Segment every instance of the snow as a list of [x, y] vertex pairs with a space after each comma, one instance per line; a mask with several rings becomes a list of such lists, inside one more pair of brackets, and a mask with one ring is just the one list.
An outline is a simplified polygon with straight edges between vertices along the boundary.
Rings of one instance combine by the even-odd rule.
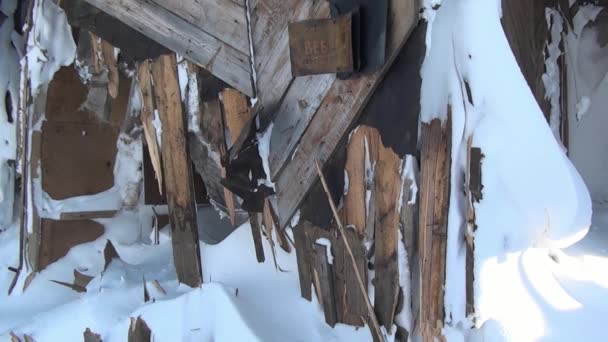
[[[117, 218], [100, 220], [106, 228], [106, 233], [96, 241], [75, 247], [63, 258], [40, 273], [24, 293], [6, 297], [9, 273], [4, 266], [0, 268], [0, 294], [0, 337], [7, 338], [10, 331], [18, 335], [29, 334], [37, 341], [80, 340], [86, 327], [101, 335], [104, 341], [125, 341], [128, 332], [129, 318], [141, 316], [151, 329], [155, 341], [176, 341], [186, 340], [209, 341], [369, 341], [371, 337], [368, 328], [357, 329], [340, 323], [333, 329], [325, 323], [322, 310], [314, 297], [312, 303], [300, 297], [295, 253], [287, 254], [282, 249], [277, 249], [277, 259], [284, 272], [277, 272], [271, 262], [257, 263], [249, 226], [245, 223], [219, 245], [207, 245], [201, 242], [201, 255], [205, 283], [198, 289], [177, 284], [172, 259], [170, 232], [168, 228], [161, 230], [160, 245], [147, 245], [138, 240], [152, 227], [140, 226], [138, 214], [127, 211]], [[96, 277], [88, 284], [86, 293], [80, 294], [48, 280], [71, 281], [74, 268]], [[120, 256], [103, 272], [103, 248], [107, 239], [112, 241]], [[9, 255], [5, 243], [7, 237], [16, 238], [15, 230], [8, 234], [0, 234], [0, 252]], [[146, 304], [143, 297], [143, 284], [144, 280], [152, 300]], [[152, 284], [153, 279], [158, 281], [165, 293], [157, 290]], [[263, 244], [266, 253], [270, 253], [271, 245], [264, 239]], [[1, 266], [13, 261], [13, 257], [0, 259]]]
[[317, 244], [325, 247], [327, 260], [330, 265], [333, 265], [333, 255], [331, 249], [332, 244], [331, 243], [327, 238], [319, 238], [314, 242]]
[[545, 72], [542, 76], [543, 83], [545, 88], [545, 97], [550, 100], [551, 107], [549, 124], [557, 140], [560, 141], [561, 103], [560, 99], [561, 91], [560, 84], [561, 80], [560, 71], [557, 61], [561, 54], [560, 46], [561, 40], [561, 35], [563, 28], [563, 22], [560, 14], [557, 9], [550, 8], [546, 8], [545, 13], [547, 24], [550, 30], [550, 42], [546, 49], [548, 53], [545, 60]]
[[33, 14], [33, 26], [28, 38], [27, 57], [27, 62], [29, 70], [29, 77], [31, 82], [32, 96], [35, 97], [38, 93], [42, 85], [48, 84], [57, 70], [62, 66], [68, 66], [74, 61], [76, 50], [76, 46], [72, 36], [71, 28], [68, 23], [64, 11], [51, 0], [36, 0], [34, 5]]
[[[450, 208], [448, 224], [445, 300], [446, 329], [452, 337], [456, 330], [466, 334], [473, 318], [476, 327], [493, 340], [536, 340], [547, 335], [546, 328], [554, 322], [558, 327], [562, 321], [550, 321], [550, 312], [539, 308], [534, 285], [552, 284], [546, 266], [546, 251], [567, 247], [583, 237], [588, 229], [591, 217], [591, 203], [588, 191], [580, 176], [557, 143], [522, 75], [500, 25], [500, 1], [465, 0], [460, 2], [443, 1], [433, 21], [432, 44], [422, 68], [421, 120], [428, 123], [435, 118], [445, 120], [449, 103], [452, 116], [452, 158]], [[475, 235], [475, 295], [476, 317], [465, 317], [465, 262], [464, 233], [467, 223], [463, 216], [466, 206], [462, 189], [467, 155], [466, 142], [470, 136], [474, 147], [480, 147], [484, 156], [482, 167], [483, 199], [474, 205], [477, 228]], [[563, 308], [571, 304], [559, 295], [554, 298]], [[466, 97], [465, 82], [471, 89], [472, 101]], [[534, 276], [534, 284], [528, 280]]]
[[162, 131], [163, 131], [162, 127], [162, 123], [157, 109], [155, 107], [154, 111], [153, 120], [152, 122], [155, 129], [157, 141], [159, 148], [162, 144]]
[[272, 182], [271, 177], [269, 162], [270, 148], [270, 139], [272, 134], [273, 124], [272, 122], [266, 129], [266, 130], [260, 133], [256, 133], [258, 141], [258, 148], [259, 154], [263, 164], [263, 168], [266, 175], [266, 179], [258, 179], [258, 185], [263, 184], [268, 187], [276, 191], [274, 182]]
[[300, 218], [300, 210], [297, 210], [293, 217], [292, 217], [290, 221], [290, 225], [293, 229], [294, 228], [298, 225]]
[[411, 278], [410, 267], [408, 263], [408, 252], [405, 247], [401, 230], [398, 230], [398, 240], [397, 244], [398, 254], [397, 256], [399, 273], [399, 284], [402, 290], [404, 297], [402, 310], [395, 315], [395, 323], [400, 326], [411, 332], [412, 331], [413, 321], [411, 298], [412, 294], [411, 289]]
[[588, 96], [582, 96], [579, 101], [576, 105], [576, 117], [579, 122], [582, 118], [589, 110], [591, 102]]

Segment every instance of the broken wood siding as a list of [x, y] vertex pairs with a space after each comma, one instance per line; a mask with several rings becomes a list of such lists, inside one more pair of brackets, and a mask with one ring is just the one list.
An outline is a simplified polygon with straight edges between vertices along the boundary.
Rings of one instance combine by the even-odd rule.
[[161, 150], [163, 161], [163, 168], [172, 232], [172, 240], [174, 261], [179, 281], [192, 287], [199, 287], [202, 283], [202, 275], [195, 202], [194, 198], [191, 162], [187, 152], [186, 135], [187, 130], [180, 97], [180, 90], [177, 76], [176, 59], [174, 54], [160, 56], [152, 65], [152, 73], [155, 84], [164, 85], [163, 87], [154, 87], [155, 99], [163, 129]]
[[[383, 69], [372, 74], [346, 80], [335, 80], [324, 96], [310, 122], [304, 120], [298, 124], [307, 127], [299, 140], [299, 144], [295, 144], [293, 149], [271, 144], [271, 159], [286, 161], [284, 165], [274, 165], [273, 170], [282, 169], [280, 173], [272, 180], [276, 182], [277, 196], [277, 210], [281, 227], [285, 226], [317, 178], [314, 166], [315, 158], [323, 165], [327, 161], [339, 143], [343, 139], [354, 120], [358, 117], [369, 98], [404, 44], [416, 24], [418, 17], [418, 2], [413, 0], [403, 1], [393, 0], [390, 4], [388, 24], [387, 61]], [[280, 126], [284, 116], [276, 116], [275, 125]], [[295, 154], [291, 156], [294, 148], [299, 145]], [[315, 77], [324, 77], [327, 75], [320, 75]]]

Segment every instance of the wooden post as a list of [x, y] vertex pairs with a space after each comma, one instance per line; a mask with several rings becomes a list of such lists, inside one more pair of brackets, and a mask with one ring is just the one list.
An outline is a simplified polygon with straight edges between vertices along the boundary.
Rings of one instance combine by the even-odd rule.
[[424, 341], [443, 340], [442, 332], [444, 320], [444, 297], [446, 244], [450, 187], [451, 151], [451, 111], [448, 106], [448, 119], [444, 124], [440, 119], [435, 119], [430, 123], [423, 123], [421, 131], [422, 146], [421, 151], [421, 174], [419, 215], [420, 311], [419, 316], [421, 333]]
[[154, 90], [157, 108], [162, 124], [162, 152], [163, 166], [171, 226], [174, 261], [179, 281], [192, 287], [199, 287], [202, 283], [202, 275], [194, 193], [191, 162], [187, 152], [185, 118], [183, 113], [177, 74], [175, 54], [161, 56], [152, 64], [152, 73], [155, 85]]
[[467, 165], [466, 180], [467, 214], [467, 227], [465, 236], [466, 242], [466, 314], [474, 320], [475, 307], [474, 296], [474, 252], [475, 248], [474, 239], [474, 235], [477, 228], [475, 220], [475, 212], [474, 203], [478, 203], [482, 197], [481, 163], [483, 158], [480, 147], [472, 147], [472, 137], [469, 137], [467, 144]]

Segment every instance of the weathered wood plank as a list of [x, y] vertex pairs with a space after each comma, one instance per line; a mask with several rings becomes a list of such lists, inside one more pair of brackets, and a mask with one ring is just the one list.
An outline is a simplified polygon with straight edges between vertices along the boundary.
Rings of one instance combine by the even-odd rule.
[[250, 54], [248, 33], [246, 12], [245, 7], [230, 0], [151, 0], [156, 4], [177, 15], [206, 32], [238, 50], [246, 55]]
[[312, 224], [307, 221], [303, 221], [293, 228], [294, 237], [294, 241], [296, 252], [300, 288], [302, 297], [310, 301], [311, 301], [312, 297], [311, 285], [313, 281], [312, 278], [312, 270], [310, 260], [310, 253], [311, 255], [310, 247], [311, 243], [308, 236], [308, 230], [311, 230]]
[[337, 322], [337, 317], [335, 301], [333, 275], [332, 266], [328, 260], [328, 256], [327, 246], [317, 243], [315, 238], [313, 242], [312, 249], [313, 276], [315, 279], [315, 284], [318, 286], [317, 291], [320, 295], [318, 298], [319, 302], [323, 308], [326, 323], [333, 327]]
[[482, 191], [483, 187], [482, 182], [481, 166], [483, 155], [479, 147], [472, 147], [472, 137], [469, 137], [467, 144], [467, 161], [466, 184], [467, 214], [467, 227], [465, 235], [466, 247], [466, 262], [465, 266], [466, 292], [466, 313], [471, 319], [475, 320], [474, 281], [474, 270], [475, 232], [477, 228], [475, 214], [475, 203], [479, 203], [482, 198]]
[[[289, 22], [313, 18], [328, 18], [330, 13], [327, 1], [321, 1], [301, 0], [291, 8], [283, 8], [283, 5], [278, 5], [270, 9], [261, 4], [269, 1], [259, 1], [259, 9], [254, 11], [254, 15], [260, 16], [260, 20], [269, 13], [278, 14], [279, 8], [285, 14], [280, 18], [274, 18], [269, 21], [263, 21], [268, 27], [254, 22], [254, 50], [256, 54], [257, 89], [258, 103], [255, 110], [260, 113], [260, 123], [263, 128], [274, 117], [280, 118], [282, 114], [278, 112], [281, 100], [293, 80], [290, 64], [289, 41], [287, 23]], [[261, 39], [256, 41], [255, 33], [266, 30], [274, 30], [263, 33]], [[295, 1], [284, 1], [285, 4]]]
[[348, 191], [344, 197], [345, 226], [353, 226], [360, 236], [364, 236], [368, 213], [368, 209], [366, 203], [366, 191], [371, 190], [366, 183], [366, 159], [370, 164], [368, 167], [378, 159], [378, 147], [381, 143], [379, 133], [377, 129], [364, 125], [356, 127], [353, 132], [347, 147], [345, 167], [346, 177], [348, 177]]
[[183, 113], [177, 77], [176, 59], [174, 54], [160, 56], [152, 65], [152, 74], [156, 85], [163, 85], [163, 87], [154, 87], [156, 103], [162, 125], [162, 151], [164, 177], [172, 231], [172, 238], [174, 262], [179, 281], [193, 287], [199, 287], [202, 283], [202, 275], [195, 202], [193, 190], [193, 181], [191, 163], [187, 152], [185, 118]]
[[[337, 238], [333, 243], [334, 254], [335, 294], [337, 313], [339, 322], [357, 326], [362, 326], [366, 323], [365, 318], [369, 315], [366, 306], [365, 299], [362, 295], [357, 283], [357, 278], [353, 269], [352, 262], [346, 248], [344, 238], [348, 239], [360, 273], [364, 279], [367, 279], [367, 260], [362, 242], [360, 238], [356, 232], [350, 229], [346, 229], [346, 236]], [[364, 284], [367, 290], [367, 283]]]
[[[285, 226], [317, 178], [314, 166], [314, 159], [319, 160], [323, 164], [327, 161], [354, 121], [358, 116], [388, 68], [393, 61], [413, 29], [418, 19], [418, 4], [416, 0], [401, 1], [393, 0], [390, 4], [387, 44], [387, 62], [383, 69], [375, 73], [348, 80], [336, 80], [300, 140], [298, 152], [276, 178], [277, 196], [277, 209], [281, 227]], [[271, 153], [283, 153], [271, 149]]]
[[374, 261], [375, 267], [375, 296], [374, 307], [379, 323], [389, 330], [392, 326], [400, 287], [397, 260], [397, 253], [399, 214], [399, 196], [402, 188], [400, 172], [401, 160], [392, 149], [379, 145], [378, 158], [376, 163], [374, 180], [376, 209], [375, 218], [375, 257]]
[[128, 334], [128, 342], [148, 342], [152, 341], [152, 334], [150, 329], [145, 321], [140, 317], [136, 318], [130, 318], [130, 324]]
[[252, 234], [255, 250], [257, 261], [262, 264], [265, 260], [264, 249], [263, 249], [261, 233], [261, 222], [262, 218], [260, 213], [250, 213], [250, 223]]
[[446, 123], [442, 123], [440, 119], [435, 119], [429, 124], [423, 122], [421, 130], [421, 172], [419, 218], [419, 251], [420, 273], [420, 311], [419, 316], [420, 330], [425, 341], [432, 341], [436, 338], [441, 338], [444, 319], [444, 301], [445, 267], [448, 210], [449, 204], [451, 156], [451, 130], [450, 113]]
[[249, 55], [245, 54], [226, 43], [204, 31], [175, 14], [149, 1], [143, 0], [86, 0], [91, 4], [120, 20], [143, 34], [194, 62], [206, 69], [216, 76], [249, 96], [253, 96], [254, 92], [253, 88]]
[[286, 94], [284, 99], [278, 111], [274, 124], [270, 142], [270, 150], [276, 152], [269, 155], [269, 164], [272, 178], [275, 178], [296, 147], [299, 139], [317, 111], [327, 92], [335, 80], [335, 74], [327, 74], [323, 75], [319, 75], [299, 77], [294, 80]]
[[231, 88], [227, 88], [221, 92], [220, 98], [223, 104], [225, 121], [230, 136], [226, 138], [229, 149], [233, 145], [241, 132], [251, 118], [252, 114], [246, 97], [239, 91]]
[[139, 65], [137, 74], [140, 92], [141, 92], [142, 102], [140, 117], [142, 124], [149, 154], [158, 185], [159, 193], [163, 194], [163, 181], [161, 160], [159, 142], [157, 141], [156, 130], [153, 124], [154, 118], [154, 107], [152, 89], [150, 78], [150, 63], [146, 60]]

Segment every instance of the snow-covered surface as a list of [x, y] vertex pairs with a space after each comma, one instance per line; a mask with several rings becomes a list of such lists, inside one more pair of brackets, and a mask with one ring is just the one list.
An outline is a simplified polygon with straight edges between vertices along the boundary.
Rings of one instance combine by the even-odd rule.
[[76, 50], [76, 46], [72, 36], [71, 28], [68, 23], [67, 18], [63, 10], [51, 0], [36, 0], [34, 5], [33, 14], [33, 28], [28, 37], [27, 60], [32, 92], [32, 97], [37, 94], [41, 86], [49, 83], [54, 74], [60, 67], [69, 65], [74, 61]]
[[267, 178], [263, 179], [258, 179], [258, 185], [263, 184], [268, 187], [276, 191], [274, 182], [272, 182], [269, 163], [270, 147], [270, 139], [272, 134], [273, 124], [272, 122], [263, 132], [257, 133], [258, 145], [258, 149], [261, 160], [262, 158], [263, 168]]
[[[125, 341], [130, 317], [142, 316], [152, 330], [155, 341], [367, 341], [371, 339], [368, 328], [359, 329], [339, 324], [333, 329], [325, 323], [322, 311], [316, 300], [309, 302], [300, 297], [295, 253], [288, 254], [277, 248], [277, 259], [282, 271], [277, 271], [271, 262], [257, 264], [249, 224], [244, 224], [219, 245], [200, 245], [205, 283], [201, 288], [192, 289], [177, 283], [172, 259], [171, 244], [167, 228], [161, 231], [160, 245], [143, 244], [138, 237], [150, 235], [151, 227], [140, 224], [140, 216], [135, 212], [125, 212], [118, 217], [101, 221], [106, 228], [106, 233], [96, 241], [73, 248], [68, 255], [39, 274], [24, 293], [6, 297], [6, 290], [11, 274], [5, 266], [15, 264], [15, 229], [0, 234], [0, 328], [0, 337], [7, 338], [10, 330], [19, 335], [28, 333], [38, 341], [81, 340], [83, 331], [88, 328], [101, 335], [104, 341]], [[48, 280], [72, 281], [74, 269], [96, 277], [88, 285], [86, 294], [80, 294]], [[112, 241], [120, 255], [103, 274], [103, 248], [107, 238]], [[153, 302], [144, 303], [144, 280]], [[151, 283], [156, 279], [167, 294], [158, 291]], [[270, 253], [270, 244], [263, 240], [265, 253]]]
[[555, 137], [559, 142], [560, 136], [561, 106], [560, 99], [561, 92], [560, 83], [561, 80], [560, 71], [557, 61], [561, 54], [560, 46], [561, 40], [561, 35], [563, 28], [563, 22], [561, 15], [557, 9], [547, 8], [545, 11], [546, 21], [550, 31], [550, 41], [546, 49], [548, 53], [545, 57], [545, 72], [542, 76], [543, 83], [545, 88], [545, 97], [549, 99], [551, 106], [549, 123]]
[[[565, 296], [554, 296], [561, 287], [555, 278], [557, 272], [567, 272], [559, 265], [549, 269], [547, 250], [566, 247], [585, 236], [591, 220], [591, 200], [585, 184], [555, 139], [523, 77], [508, 44], [500, 23], [500, 1], [469, 0], [461, 1], [445, 0], [436, 12], [432, 29], [432, 44], [422, 68], [421, 118], [424, 123], [436, 118], [446, 120], [447, 106], [451, 105], [452, 121], [452, 166], [450, 207], [447, 248], [447, 278], [445, 292], [446, 332], [452, 339], [469, 335], [467, 331], [473, 317], [465, 318], [465, 262], [464, 233], [466, 227], [465, 212], [466, 204], [462, 187], [467, 155], [466, 142], [472, 136], [472, 146], [480, 147], [484, 156], [482, 164], [483, 199], [474, 205], [477, 228], [475, 235], [475, 326], [482, 328], [474, 333], [496, 341], [526, 341], [547, 338], [562, 340], [561, 328], [563, 316], [554, 315], [546, 306], [562, 310], [572, 310]], [[581, 310], [581, 315], [597, 315], [595, 302], [579, 298], [581, 307], [590, 306], [589, 311]], [[602, 330], [601, 325], [587, 331], [592, 336]], [[466, 90], [468, 84], [470, 91], [470, 100]]]
[[333, 264], [333, 254], [331, 249], [332, 247], [331, 241], [330, 241], [326, 238], [318, 238], [315, 242], [316, 244], [324, 246], [326, 250], [326, 256], [327, 260], [330, 265]]

